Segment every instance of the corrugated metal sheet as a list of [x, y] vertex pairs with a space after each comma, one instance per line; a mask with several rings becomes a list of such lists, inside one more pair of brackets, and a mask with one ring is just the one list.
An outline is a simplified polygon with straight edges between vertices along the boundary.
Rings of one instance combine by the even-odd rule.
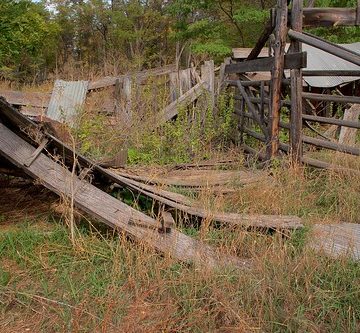
[[[307, 70], [360, 70], [360, 66], [351, 63], [331, 54], [311, 46], [303, 44], [303, 51], [307, 51]], [[360, 77], [348, 77], [338, 76], [334, 77], [325, 76], [321, 77], [304, 77], [304, 81], [309, 85], [315, 87], [329, 88], [338, 86], [344, 83], [355, 81], [360, 79]], [[350, 44], [339, 44], [348, 49], [356, 52], [360, 54], [360, 42], [356, 43]]]
[[[351, 63], [329, 53], [303, 43], [302, 45], [303, 51], [307, 51], [307, 70], [360, 70], [360, 66]], [[360, 77], [343, 77], [325, 76], [323, 77], [304, 77], [305, 83], [313, 87], [329, 88], [338, 86], [344, 83], [355, 81], [360, 79]], [[252, 49], [248, 48], [233, 48], [233, 58], [247, 58]], [[349, 44], [338, 44], [344, 47], [360, 54], [360, 42]], [[263, 48], [259, 56], [260, 57], [268, 57], [268, 48]], [[285, 74], [288, 78], [290, 75], [290, 71], [286, 69]], [[289, 48], [290, 44], [286, 44], [285, 51]]]
[[67, 122], [71, 127], [74, 123], [75, 117], [77, 113], [82, 106], [85, 100], [88, 88], [89, 82], [87, 81], [70, 81], [56, 80], [54, 86], [51, 97], [48, 107], [47, 116], [52, 119], [61, 122]]

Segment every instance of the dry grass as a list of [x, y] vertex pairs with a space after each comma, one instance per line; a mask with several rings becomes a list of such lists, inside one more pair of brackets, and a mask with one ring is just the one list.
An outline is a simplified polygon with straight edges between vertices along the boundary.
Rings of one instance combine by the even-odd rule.
[[[113, 236], [110, 230], [99, 233], [89, 230], [84, 222], [78, 225], [79, 233], [74, 246], [64, 225], [55, 223], [51, 231], [44, 232], [33, 225], [26, 224], [0, 233], [0, 310], [0, 324], [4, 332], [22, 331], [39, 332], [264, 332], [355, 332], [359, 330], [360, 314], [360, 266], [346, 259], [334, 260], [322, 257], [303, 246], [305, 233], [301, 231], [286, 242], [280, 235], [257, 234], [235, 229], [215, 229], [209, 226], [198, 231], [194, 229], [183, 230], [188, 233], [243, 257], [253, 258], [254, 264], [252, 271], [211, 271], [179, 263], [169, 258], [163, 258], [144, 245], [131, 242], [122, 236]], [[358, 179], [334, 173], [279, 167], [273, 170], [273, 182], [249, 185], [212, 203], [222, 209], [230, 209], [244, 212], [296, 214], [303, 216], [308, 226], [315, 222], [360, 221]]]

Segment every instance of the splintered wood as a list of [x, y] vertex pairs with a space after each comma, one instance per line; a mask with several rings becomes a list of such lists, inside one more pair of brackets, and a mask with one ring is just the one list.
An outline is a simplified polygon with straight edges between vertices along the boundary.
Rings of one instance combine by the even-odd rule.
[[217, 210], [205, 208], [197, 201], [183, 195], [166, 190], [162, 188], [164, 184], [173, 186], [179, 185], [189, 189], [196, 189], [201, 187], [200, 185], [207, 187], [212, 183], [214, 190], [220, 184], [226, 182], [228, 184], [235, 181], [241, 185], [268, 180], [269, 177], [264, 173], [260, 172], [203, 170], [180, 170], [156, 176], [135, 175], [117, 171], [117, 173], [107, 171], [112, 178], [112, 182], [123, 184], [169, 207], [182, 212], [191, 216], [195, 216], [208, 221], [216, 221], [231, 226], [241, 226], [247, 228], [262, 228], [279, 230], [290, 229], [297, 229], [303, 227], [302, 221], [299, 217], [293, 216], [281, 215], [241, 214], [225, 212], [220, 212]]
[[[230, 264], [240, 267], [248, 267], [249, 261], [222, 254], [215, 249], [174, 229], [167, 233], [159, 233], [155, 228], [151, 229], [146, 226], [157, 226], [156, 220], [132, 208], [87, 182], [73, 175], [67, 168], [62, 166], [43, 153], [39, 154], [27, 168], [25, 165], [30, 156], [34, 156], [36, 149], [13, 132], [7, 128], [4, 124], [0, 123], [0, 154], [27, 173], [32, 178], [39, 179], [42, 184], [56, 194], [74, 198], [74, 202], [77, 208], [119, 231], [123, 232], [139, 241], [146, 243], [161, 252], [183, 261], [192, 262], [210, 267], [217, 267]], [[133, 221], [139, 221], [147, 227], [137, 226], [131, 223]]]
[[360, 225], [353, 223], [341, 223], [337, 224], [317, 224], [313, 226], [309, 240], [308, 247], [326, 254], [332, 257], [337, 258], [343, 256], [348, 256], [355, 260], [360, 260]]

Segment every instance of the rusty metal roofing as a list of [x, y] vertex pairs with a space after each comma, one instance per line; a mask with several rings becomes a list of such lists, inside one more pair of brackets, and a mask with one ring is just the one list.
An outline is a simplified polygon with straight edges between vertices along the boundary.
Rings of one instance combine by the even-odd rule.
[[[360, 66], [351, 63], [331, 54], [314, 47], [304, 44], [303, 45], [303, 51], [307, 51], [307, 70], [360, 70]], [[315, 77], [304, 77], [305, 82], [309, 85], [313, 87], [318, 87], [329, 88], [338, 86], [344, 83], [355, 81], [360, 79], [360, 77], [329, 76]], [[349, 44], [338, 44], [344, 47], [360, 54], [360, 42]]]
[[56, 80], [54, 86], [48, 107], [47, 116], [52, 119], [61, 122], [67, 122], [70, 126], [74, 125], [75, 117], [77, 113], [82, 106], [85, 100], [88, 87], [88, 81], [70, 81]]

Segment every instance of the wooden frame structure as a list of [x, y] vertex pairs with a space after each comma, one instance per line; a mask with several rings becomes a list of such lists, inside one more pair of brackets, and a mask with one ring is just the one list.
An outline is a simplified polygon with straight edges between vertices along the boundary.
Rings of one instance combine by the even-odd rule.
[[[287, 0], [278, 0], [277, 7], [271, 10], [271, 18], [264, 31], [247, 59], [227, 65], [224, 71], [230, 75], [237, 74], [237, 79], [228, 80], [228, 86], [234, 86], [236, 91], [236, 103], [235, 112], [239, 118], [240, 140], [245, 151], [252, 154], [256, 154], [259, 159], [271, 160], [283, 152], [290, 154], [295, 163], [304, 163], [319, 167], [330, 167], [328, 163], [308, 158], [303, 155], [303, 144], [339, 151], [353, 155], [360, 156], [360, 149], [321, 138], [316, 138], [305, 135], [303, 129], [303, 123], [311, 122], [336, 125], [359, 129], [360, 123], [357, 119], [351, 121], [305, 114], [304, 109], [313, 101], [324, 101], [328, 103], [351, 104], [360, 104], [360, 96], [342, 96], [326, 94], [318, 94], [303, 91], [303, 76], [354, 76], [359, 75], [359, 71], [334, 70], [320, 71], [306, 71], [307, 63], [307, 53], [302, 51], [302, 44], [304, 43], [329, 53], [349, 62], [360, 66], [360, 54], [303, 31], [303, 27], [334, 26], [345, 26], [360, 25], [360, 0], [356, 8], [303, 8], [303, 0], [293, 0], [289, 10]], [[267, 71], [271, 73], [270, 79], [257, 81], [250, 80], [246, 73]], [[263, 143], [264, 150], [255, 149], [244, 143], [244, 135], [249, 136]], [[257, 58], [263, 48], [268, 41], [273, 57], [263, 58]], [[286, 108], [290, 113], [289, 122], [280, 121], [282, 108]], [[288, 131], [289, 143], [281, 142], [280, 137], [281, 129]], [[290, 39], [290, 48], [285, 52], [286, 39]], [[290, 78], [285, 77], [284, 70], [289, 70]]]

